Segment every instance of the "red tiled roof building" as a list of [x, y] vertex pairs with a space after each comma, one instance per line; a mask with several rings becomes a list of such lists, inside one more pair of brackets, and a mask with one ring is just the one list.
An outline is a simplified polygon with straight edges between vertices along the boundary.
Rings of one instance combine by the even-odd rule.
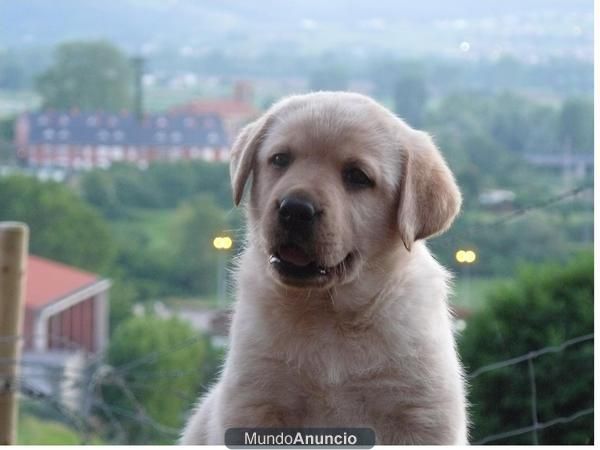
[[96, 275], [50, 260], [30, 255], [27, 262], [27, 273], [25, 291], [25, 315], [24, 330], [26, 351], [43, 352], [51, 350], [74, 350], [95, 353], [104, 349], [108, 341], [108, 293], [111, 282]]
[[234, 141], [242, 127], [258, 117], [262, 112], [252, 104], [253, 88], [251, 84], [247, 82], [239, 81], [234, 85], [234, 94], [232, 98], [214, 99], [197, 99], [185, 104], [174, 107], [171, 112], [177, 114], [187, 114], [199, 116], [210, 114], [214, 114], [219, 117], [222, 121], [230, 143]]

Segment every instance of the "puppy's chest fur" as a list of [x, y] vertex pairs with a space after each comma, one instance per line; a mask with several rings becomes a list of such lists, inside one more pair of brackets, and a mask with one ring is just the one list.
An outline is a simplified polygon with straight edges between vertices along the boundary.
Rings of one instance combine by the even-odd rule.
[[[262, 337], [255, 349], [258, 354], [268, 352], [270, 369], [264, 381], [274, 399], [285, 398], [284, 409], [275, 408], [283, 426], [362, 426], [374, 428], [380, 436], [385, 430], [397, 428], [396, 423], [411, 424], [415, 427], [423, 426], [415, 421], [414, 408], [422, 411], [437, 395], [438, 386], [432, 381], [431, 374], [440, 368], [426, 355], [432, 355], [432, 349], [423, 347], [421, 338], [407, 329], [398, 316], [391, 316], [395, 310], [380, 309], [372, 313], [339, 313], [327, 308], [313, 308], [305, 305], [300, 309], [275, 307], [260, 312], [259, 317], [263, 318], [257, 326]], [[436, 421], [429, 413], [420, 413], [430, 421]]]
[[400, 396], [414, 396], [416, 390], [422, 388], [420, 379], [428, 370], [419, 357], [423, 349], [419, 338], [403, 327], [400, 320], [396, 320], [394, 326], [386, 326], [386, 322], [394, 320], [385, 309], [374, 312], [348, 313], [336, 312], [327, 307], [313, 308], [309, 306], [299, 309], [293, 308], [275, 308], [270, 311], [268, 320], [263, 323], [265, 335], [270, 337], [264, 341], [275, 364], [284, 372], [290, 391], [302, 397], [308, 418], [317, 410], [320, 417], [334, 405], [337, 410], [355, 411], [358, 416], [362, 414], [369, 398], [372, 402], [377, 397], [389, 395]]

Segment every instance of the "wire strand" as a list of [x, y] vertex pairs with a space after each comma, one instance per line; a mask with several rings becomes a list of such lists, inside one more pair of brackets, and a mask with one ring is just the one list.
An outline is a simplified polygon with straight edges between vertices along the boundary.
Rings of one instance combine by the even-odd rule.
[[501, 361], [483, 366], [468, 375], [468, 379], [473, 379], [484, 373], [501, 368], [517, 364], [521, 362], [526, 361], [531, 358], [535, 358], [548, 353], [554, 353], [562, 351], [566, 348], [579, 343], [592, 340], [594, 339], [594, 334], [592, 333], [570, 339], [561, 343], [560, 345], [554, 346], [549, 346], [530, 352], [526, 354]]
[[588, 408], [579, 411], [569, 416], [556, 418], [547, 422], [540, 423], [525, 427], [509, 431], [488, 436], [472, 444], [480, 445], [506, 438], [523, 434], [534, 431], [540, 430], [559, 424], [569, 423], [581, 417], [594, 413], [594, 408]]

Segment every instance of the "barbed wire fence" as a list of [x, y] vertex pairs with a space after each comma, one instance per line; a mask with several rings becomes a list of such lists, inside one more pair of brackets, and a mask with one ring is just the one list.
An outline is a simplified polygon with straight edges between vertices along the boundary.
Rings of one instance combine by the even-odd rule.
[[[126, 425], [133, 424], [147, 431], [147, 437], [160, 436], [167, 441], [175, 442], [180, 434], [180, 429], [161, 423], [151, 416], [140, 399], [146, 389], [153, 389], [157, 380], [174, 380], [180, 377], [196, 377], [197, 371], [182, 371], [174, 370], [140, 373], [132, 380], [127, 377], [134, 369], [147, 366], [156, 361], [167, 351], [163, 350], [149, 353], [120, 366], [112, 367], [103, 362], [105, 355], [97, 354], [88, 358], [85, 367], [74, 371], [65, 371], [42, 362], [20, 361], [0, 359], [0, 366], [20, 364], [19, 378], [0, 386], [0, 390], [17, 389], [21, 400], [40, 404], [54, 412], [56, 419], [66, 423], [75, 431], [82, 444], [90, 442], [91, 435], [100, 432], [104, 441], [117, 444], [126, 443]], [[543, 422], [539, 422], [535, 360], [542, 355], [571, 351], [574, 346], [593, 341], [595, 335], [589, 334], [573, 337], [558, 344], [532, 350], [525, 354], [502, 360], [477, 368], [467, 375], [467, 380], [473, 380], [488, 372], [527, 363], [530, 394], [531, 425], [509, 430], [501, 430], [478, 440], [473, 444], [486, 444], [532, 432], [532, 443], [538, 443], [538, 431], [562, 424], [570, 423], [594, 413], [593, 405]], [[484, 226], [499, 226], [533, 211], [544, 209], [592, 189], [592, 185], [582, 185], [541, 202], [518, 209]], [[64, 399], [60, 392], [47, 391], [35, 386], [30, 377], [44, 377], [54, 383], [68, 382], [71, 389], [80, 389], [83, 393], [82, 409], [77, 411], [65, 405]], [[106, 400], [102, 392], [101, 386], [111, 386], [120, 390], [131, 408], [126, 408]], [[176, 352], [199, 342], [204, 337], [199, 335], [191, 339], [187, 339], [169, 348], [168, 353]], [[189, 398], [189, 393], [172, 387], [162, 391], [166, 395], [176, 395], [192, 404], [196, 397]], [[79, 351], [79, 345], [62, 336], [47, 336], [51, 339], [62, 340], [71, 351]], [[24, 336], [0, 336], [0, 345], [22, 339]], [[102, 414], [104, 420], [101, 428], [96, 419], [97, 412]]]
[[546, 422], [539, 422], [537, 395], [536, 378], [534, 362], [536, 358], [543, 355], [561, 352], [570, 347], [581, 343], [593, 341], [594, 337], [592, 333], [569, 339], [555, 346], [549, 346], [539, 349], [531, 351], [529, 353], [483, 366], [470, 373], [467, 377], [468, 380], [472, 380], [485, 373], [507, 367], [515, 366], [527, 361], [530, 392], [530, 399], [532, 424], [529, 426], [489, 435], [473, 443], [473, 444], [478, 445], [484, 444], [528, 433], [532, 433], [532, 444], [538, 445], [538, 431], [558, 424], [568, 423], [586, 415], [593, 414], [594, 410], [593, 406], [579, 410], [565, 417], [558, 417]]
[[[85, 392], [83, 403], [92, 405], [106, 416], [109, 432], [104, 434], [113, 435], [112, 443], [123, 443], [126, 436], [124, 425], [129, 422], [146, 429], [150, 432], [149, 437], [158, 435], [174, 443], [182, 430], [161, 423], [151, 417], [138, 398], [141, 390], [154, 388], [153, 383], [141, 383], [125, 380], [124, 373], [120, 368], [101, 365], [92, 370], [88, 366], [83, 370], [70, 373], [58, 372], [54, 374], [54, 381], [69, 381], [73, 389], [79, 388]], [[500, 369], [527, 363], [531, 390], [531, 411], [532, 423], [528, 426], [504, 431], [484, 437], [472, 443], [477, 445], [490, 443], [532, 432], [533, 444], [537, 444], [537, 432], [555, 425], [569, 423], [595, 412], [592, 406], [543, 422], [538, 421], [536, 390], [536, 375], [533, 369], [535, 359], [543, 355], [567, 351], [579, 344], [593, 341], [595, 335], [591, 333], [572, 338], [555, 345], [532, 350], [528, 353], [482, 366], [467, 375], [467, 380], [472, 380], [486, 373]], [[46, 392], [32, 385], [30, 376], [21, 376], [11, 386], [18, 388], [21, 398], [42, 403], [58, 414], [57, 418], [65, 422], [75, 430], [82, 444], [89, 443], [92, 430], [99, 428], [92, 421], [93, 414], [91, 409], [82, 414], [64, 405], [64, 400], [59, 393]], [[120, 389], [131, 405], [131, 409], [109, 403], [90, 386], [98, 384], [110, 385]], [[152, 373], [154, 379], [190, 375], [185, 372], [179, 373]], [[164, 395], [179, 395], [188, 396], [188, 392], [177, 392], [177, 388], [163, 391]], [[173, 352], [191, 345], [195, 341], [187, 340], [173, 347]], [[46, 365], [38, 364], [38, 376], [48, 376]], [[135, 361], [137, 366], [147, 364], [150, 359], [145, 356]], [[0, 365], [7, 364], [15, 364], [15, 361], [0, 361]]]
[[594, 188], [593, 184], [583, 184], [567, 190], [538, 202], [523, 206], [505, 214], [498, 218], [487, 223], [482, 223], [469, 226], [467, 230], [460, 236], [450, 234], [446, 233], [442, 241], [437, 244], [447, 248], [454, 248], [458, 245], [461, 245], [472, 236], [487, 229], [495, 229], [534, 212], [543, 210], [559, 204], [567, 200], [573, 199], [578, 197], [585, 193], [592, 192]]

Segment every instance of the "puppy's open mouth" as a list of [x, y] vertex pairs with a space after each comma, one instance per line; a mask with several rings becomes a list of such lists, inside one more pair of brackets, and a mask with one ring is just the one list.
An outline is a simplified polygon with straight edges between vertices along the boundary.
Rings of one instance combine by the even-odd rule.
[[270, 256], [269, 262], [284, 279], [289, 279], [295, 281], [323, 281], [332, 276], [338, 274], [343, 274], [351, 265], [354, 259], [354, 252], [349, 253], [338, 265], [328, 267], [320, 264], [315, 260], [306, 252], [298, 246], [293, 244], [282, 246]]

